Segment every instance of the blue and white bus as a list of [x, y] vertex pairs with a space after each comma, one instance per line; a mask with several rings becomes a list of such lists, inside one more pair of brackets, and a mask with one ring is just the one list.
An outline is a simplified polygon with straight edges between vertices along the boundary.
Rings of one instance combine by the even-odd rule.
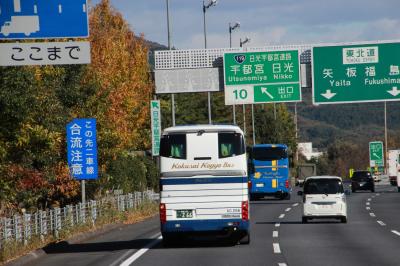
[[249, 212], [246, 151], [243, 133], [239, 127], [230, 125], [192, 125], [190, 126], [178, 126], [165, 129], [162, 135], [160, 147], [160, 165], [161, 169], [160, 186], [161, 193], [160, 212], [161, 231], [164, 243], [168, 244], [176, 240], [181, 235], [198, 235], [231, 236], [237, 238], [240, 243], [245, 244], [250, 242], [249, 229]]

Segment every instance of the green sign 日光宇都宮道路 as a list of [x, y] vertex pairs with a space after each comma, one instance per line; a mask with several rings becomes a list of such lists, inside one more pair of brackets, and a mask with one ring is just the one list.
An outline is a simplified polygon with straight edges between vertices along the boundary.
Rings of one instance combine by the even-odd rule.
[[225, 104], [229, 105], [236, 104], [267, 103], [272, 102], [290, 102], [301, 101], [300, 69], [299, 60], [299, 54], [298, 50], [289, 50], [285, 51], [246, 52], [224, 53], [224, 76], [225, 98]]

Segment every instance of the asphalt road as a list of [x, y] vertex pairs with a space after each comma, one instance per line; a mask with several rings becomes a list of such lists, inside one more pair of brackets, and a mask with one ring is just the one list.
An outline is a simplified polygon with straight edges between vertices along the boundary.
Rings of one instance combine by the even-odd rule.
[[176, 246], [165, 248], [161, 242], [158, 218], [154, 218], [134, 225], [128, 225], [79, 244], [62, 243], [45, 249], [46, 255], [32, 261], [26, 265], [114, 265], [191, 265], [319, 265], [400, 265], [400, 195], [395, 187], [387, 185], [376, 185], [376, 193], [364, 192], [353, 193], [347, 197], [348, 203], [348, 224], [342, 224], [334, 220], [322, 220], [312, 221], [307, 224], [301, 224], [301, 197], [296, 195], [296, 189], [292, 194], [291, 200], [285, 200], [265, 199], [251, 203], [251, 245], [234, 245], [226, 241], [212, 242], [199, 242], [185, 241]]

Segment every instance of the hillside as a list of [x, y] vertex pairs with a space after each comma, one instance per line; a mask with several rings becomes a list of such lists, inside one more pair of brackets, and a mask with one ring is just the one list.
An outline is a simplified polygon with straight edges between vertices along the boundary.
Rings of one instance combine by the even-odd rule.
[[[315, 147], [324, 148], [335, 140], [346, 140], [358, 144], [366, 145], [371, 140], [384, 140], [384, 103], [339, 104], [337, 105], [329, 105], [313, 106], [311, 103], [311, 88], [303, 88], [303, 103], [298, 105], [300, 141], [312, 141]], [[400, 127], [400, 102], [387, 102], [387, 118], [389, 145], [390, 149], [391, 140], [399, 135]]]

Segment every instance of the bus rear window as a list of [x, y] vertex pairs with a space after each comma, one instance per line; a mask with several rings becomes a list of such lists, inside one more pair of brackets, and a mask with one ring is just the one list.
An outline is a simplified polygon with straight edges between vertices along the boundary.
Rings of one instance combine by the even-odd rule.
[[241, 134], [237, 133], [219, 133], [218, 136], [218, 146], [219, 158], [224, 158], [236, 156], [241, 155], [245, 153], [245, 149], [244, 140]]
[[252, 150], [252, 159], [256, 160], [265, 161], [269, 161], [276, 160], [285, 159], [288, 157], [287, 150], [286, 148], [280, 147], [254, 147]]
[[160, 146], [160, 156], [165, 157], [180, 159], [186, 159], [186, 153], [187, 155], [186, 148], [186, 134], [171, 134], [173, 135], [168, 135], [162, 136]]

